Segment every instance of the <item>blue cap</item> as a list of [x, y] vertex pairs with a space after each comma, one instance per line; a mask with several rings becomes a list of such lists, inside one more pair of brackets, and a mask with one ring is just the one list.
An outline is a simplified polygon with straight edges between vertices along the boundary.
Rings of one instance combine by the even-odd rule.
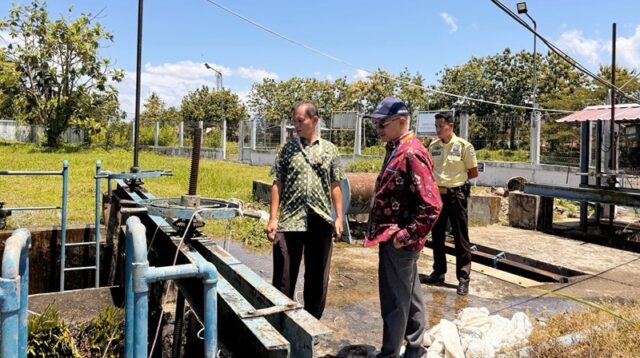
[[397, 98], [392, 96], [390, 96], [383, 99], [376, 107], [374, 111], [370, 114], [364, 116], [364, 118], [381, 119], [391, 116], [400, 114], [401, 115], [408, 115], [409, 112], [404, 102]]

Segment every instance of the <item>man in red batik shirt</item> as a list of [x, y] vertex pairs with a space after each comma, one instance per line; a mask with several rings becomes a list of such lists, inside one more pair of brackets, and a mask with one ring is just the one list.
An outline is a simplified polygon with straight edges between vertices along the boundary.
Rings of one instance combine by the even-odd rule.
[[379, 103], [374, 112], [364, 118], [370, 118], [379, 136], [386, 144], [386, 154], [381, 171], [376, 181], [374, 202], [370, 212], [368, 225], [364, 244], [366, 248], [379, 244], [379, 288], [381, 311], [383, 322], [383, 343], [378, 357], [397, 357], [406, 338], [405, 358], [421, 357], [427, 351], [422, 345], [422, 338], [425, 328], [425, 321], [422, 295], [417, 270], [417, 261], [426, 240], [427, 235], [437, 220], [442, 207], [442, 203], [433, 174], [433, 165], [430, 157], [423, 145], [409, 130], [410, 117], [406, 104], [394, 97], [388, 97]]

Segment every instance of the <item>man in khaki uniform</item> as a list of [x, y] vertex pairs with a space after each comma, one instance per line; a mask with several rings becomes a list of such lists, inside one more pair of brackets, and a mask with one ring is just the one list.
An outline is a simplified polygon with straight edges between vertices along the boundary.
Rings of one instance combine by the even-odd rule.
[[468, 229], [467, 200], [470, 193], [470, 187], [468, 180], [478, 176], [477, 161], [473, 145], [453, 133], [454, 119], [450, 113], [440, 113], [435, 116], [436, 131], [438, 138], [430, 144], [428, 150], [433, 160], [435, 177], [443, 203], [443, 209], [432, 231], [434, 260], [433, 271], [430, 275], [423, 279], [423, 282], [436, 285], [443, 285], [447, 266], [445, 252], [445, 242], [447, 219], [450, 223], [455, 241], [456, 261], [456, 275], [459, 282], [457, 289], [458, 295], [468, 295], [471, 264], [471, 253]]

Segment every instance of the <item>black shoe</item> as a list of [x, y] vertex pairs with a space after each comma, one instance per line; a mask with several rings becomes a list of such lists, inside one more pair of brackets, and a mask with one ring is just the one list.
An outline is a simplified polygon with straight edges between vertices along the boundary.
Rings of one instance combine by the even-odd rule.
[[444, 275], [438, 275], [433, 272], [429, 275], [420, 275], [419, 279], [421, 283], [426, 284], [433, 285], [437, 285], [439, 286], [444, 285], [445, 282]]
[[457, 288], [457, 294], [460, 295], [467, 295], [469, 292], [469, 280], [465, 281], [460, 281]]

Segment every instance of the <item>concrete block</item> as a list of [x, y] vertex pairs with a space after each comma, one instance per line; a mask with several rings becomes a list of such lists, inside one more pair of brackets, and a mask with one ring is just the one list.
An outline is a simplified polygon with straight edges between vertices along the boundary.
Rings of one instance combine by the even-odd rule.
[[536, 195], [527, 194], [520, 192], [509, 192], [509, 206], [508, 217], [510, 226], [528, 229], [535, 230], [537, 226], [540, 208], [540, 197]]
[[493, 195], [473, 195], [469, 198], [468, 207], [468, 214], [469, 226], [487, 226], [493, 224], [498, 223], [501, 205], [501, 197]]
[[270, 204], [271, 200], [271, 190], [272, 184], [261, 181], [255, 180], [254, 179], [252, 193], [254, 200], [267, 204]]

